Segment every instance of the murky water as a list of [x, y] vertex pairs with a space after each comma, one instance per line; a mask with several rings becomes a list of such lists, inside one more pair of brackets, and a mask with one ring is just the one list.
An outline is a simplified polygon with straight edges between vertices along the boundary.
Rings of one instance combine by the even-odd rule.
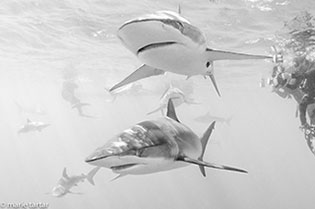
[[[134, 0], [119, 1], [105, 0], [45, 0], [2, 0], [0, 4], [0, 163], [1, 167], [0, 182], [0, 201], [4, 203], [39, 202], [48, 203], [50, 209], [71, 208], [108, 208], [112, 209], [143, 208], [149, 209], [164, 208], [309, 208], [313, 206], [315, 191], [314, 179], [315, 173], [315, 158], [306, 145], [302, 132], [298, 129], [299, 121], [295, 117], [296, 103], [292, 100], [284, 100], [267, 90], [259, 87], [260, 77], [270, 75], [273, 63], [261, 60], [241, 61], [220, 61], [215, 63], [215, 71], [222, 98], [217, 96], [210, 82], [197, 75], [186, 81], [184, 76], [169, 74], [140, 81], [137, 87], [113, 98], [106, 90], [137, 68], [141, 63], [120, 42], [116, 36], [117, 30], [121, 24], [132, 18], [159, 10], [176, 10], [180, 2], [183, 15], [204, 32], [210, 48], [257, 54], [271, 54], [271, 45], [284, 45], [285, 22], [289, 22], [304, 11], [314, 14], [315, 1], [263, 0], [172, 1]], [[79, 175], [93, 169], [84, 160], [95, 148], [103, 144], [114, 135], [138, 122], [159, 117], [161, 113], [147, 114], [158, 107], [160, 97], [171, 82], [201, 104], [184, 104], [176, 108], [178, 117], [201, 136], [209, 124], [197, 122], [195, 118], [209, 113], [218, 117], [232, 118], [230, 124], [218, 123], [206, 151], [204, 160], [239, 167], [249, 171], [248, 175], [207, 169], [206, 179], [201, 175], [198, 167], [193, 165], [172, 171], [140, 176], [129, 176], [110, 182], [116, 176], [108, 169], [102, 169], [95, 177], [95, 187], [85, 182], [71, 190], [82, 194], [69, 194], [59, 199], [48, 194], [61, 176], [65, 166], [69, 175]], [[25, 124], [27, 119], [51, 124], [42, 130], [18, 134], [19, 127]]]

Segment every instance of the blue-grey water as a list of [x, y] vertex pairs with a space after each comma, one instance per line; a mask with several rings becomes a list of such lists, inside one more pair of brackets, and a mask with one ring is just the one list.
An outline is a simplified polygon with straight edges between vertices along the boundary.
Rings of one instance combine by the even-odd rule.
[[[313, 0], [198, 0], [194, 1], [184, 0], [171, 1], [155, 0], [1, 0], [0, 5], [0, 199], [1, 203], [41, 202], [48, 203], [51, 209], [73, 208], [118, 209], [196, 208], [249, 209], [257, 208], [270, 209], [306, 209], [313, 208], [315, 195], [315, 156], [309, 151], [295, 115], [296, 105], [295, 100], [283, 99], [271, 93], [269, 89], [259, 87], [260, 77], [269, 75], [273, 66], [272, 62], [263, 60], [239, 61], [221, 61], [215, 63], [215, 71], [222, 98], [217, 96], [210, 82], [197, 75], [186, 81], [184, 76], [169, 74], [139, 81], [144, 91], [128, 92], [113, 98], [105, 91], [142, 64], [120, 42], [116, 35], [117, 30], [123, 22], [141, 15], [159, 10], [176, 10], [181, 3], [182, 15], [204, 32], [210, 48], [258, 54], [270, 54], [272, 45], [281, 43], [279, 36], [285, 29], [285, 23], [293, 19], [304, 11], [314, 14], [315, 4]], [[209, 112], [213, 115], [225, 117], [233, 116], [230, 125], [218, 123], [206, 151], [204, 160], [243, 168], [249, 171], [248, 175], [208, 169], [206, 179], [202, 176], [197, 166], [190, 166], [166, 172], [140, 176], [129, 176], [110, 182], [115, 176], [109, 169], [102, 169], [95, 177], [95, 187], [85, 182], [74, 188], [73, 192], [82, 192], [81, 196], [72, 193], [58, 199], [48, 194], [61, 176], [62, 171], [65, 166], [69, 174], [78, 175], [93, 168], [83, 161], [93, 150], [121, 131], [138, 122], [159, 117], [160, 113], [145, 115], [158, 106], [160, 97], [171, 81], [180, 86], [201, 104], [197, 105], [183, 104], [176, 109], [178, 118], [201, 136], [209, 124], [196, 122], [195, 118]], [[40, 132], [17, 133], [21, 125], [26, 123], [27, 118], [52, 124]], [[78, 100], [91, 104], [82, 107], [81, 115], [72, 105]]]

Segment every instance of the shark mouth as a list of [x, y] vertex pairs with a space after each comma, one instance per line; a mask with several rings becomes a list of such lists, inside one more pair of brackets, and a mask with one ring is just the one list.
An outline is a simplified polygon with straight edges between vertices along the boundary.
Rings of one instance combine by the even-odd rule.
[[116, 172], [130, 168], [134, 166], [140, 165], [136, 163], [132, 163], [130, 164], [126, 164], [117, 166], [113, 166], [109, 168]]

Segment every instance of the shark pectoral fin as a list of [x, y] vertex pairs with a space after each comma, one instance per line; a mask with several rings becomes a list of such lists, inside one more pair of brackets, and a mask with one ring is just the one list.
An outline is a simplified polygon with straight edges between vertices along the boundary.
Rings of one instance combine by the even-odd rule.
[[90, 184], [95, 185], [93, 178], [94, 178], [95, 174], [99, 171], [100, 167], [95, 167], [97, 168], [93, 168], [87, 175], [86, 178]]
[[201, 166], [209, 167], [211, 168], [223, 170], [236, 171], [234, 172], [248, 173], [248, 172], [242, 169], [232, 167], [228, 166], [220, 165], [215, 164], [206, 162], [199, 160], [190, 158], [186, 156], [184, 156], [179, 158], [176, 160], [183, 161], [188, 163], [195, 164]]
[[254, 59], [271, 59], [274, 57], [270, 56], [260, 55], [255, 55], [240, 53], [231, 52], [218, 50], [215, 50], [207, 48], [206, 50], [208, 59], [212, 61], [219, 60], [235, 60]]
[[221, 95], [219, 91], [218, 86], [217, 86], [215, 78], [213, 74], [210, 74], [209, 76], [217, 93], [219, 97], [220, 96], [221, 98]]
[[128, 84], [139, 80], [145, 78], [149, 77], [154, 76], [160, 75], [165, 73], [163, 70], [157, 69], [151, 67], [146, 65], [143, 65], [135, 71], [123, 80], [117, 84], [115, 85], [109, 90], [110, 92], [115, 90], [116, 89]]
[[117, 179], [127, 175], [128, 174], [120, 174], [118, 175], [111, 180], [111, 182], [117, 180]]
[[168, 117], [178, 122], [180, 122], [178, 118], [177, 117], [175, 110], [174, 105], [172, 101], [172, 99], [169, 99], [167, 107], [167, 117]]
[[[211, 123], [211, 124], [205, 132], [201, 138], [202, 151], [200, 157], [199, 156], [198, 160], [203, 161], [203, 158], [206, 148], [208, 142], [212, 132], [214, 129], [215, 125], [215, 121]], [[200, 170], [203, 176], [206, 176], [206, 174], [204, 166], [199, 165]]]

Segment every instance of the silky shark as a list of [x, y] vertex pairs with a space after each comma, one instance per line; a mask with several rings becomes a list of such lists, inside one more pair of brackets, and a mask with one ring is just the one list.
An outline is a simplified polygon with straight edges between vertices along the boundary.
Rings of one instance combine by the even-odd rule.
[[75, 175], [69, 176], [67, 173], [66, 168], [64, 168], [62, 175], [62, 176], [57, 183], [57, 184], [52, 190], [49, 194], [56, 197], [61, 197], [69, 193], [76, 194], [82, 194], [80, 193], [76, 193], [69, 190], [75, 186], [78, 186], [78, 184], [83, 182], [87, 179], [90, 184], [95, 185], [94, 182], [93, 178], [100, 168], [98, 167], [94, 167], [87, 175], [83, 174], [79, 175]]
[[180, 122], [177, 117], [171, 98], [168, 103], [167, 116], [156, 120], [141, 122], [124, 131], [120, 134], [107, 142], [104, 146], [97, 148], [92, 154], [87, 157], [85, 161], [90, 164], [96, 166], [109, 168], [114, 172], [119, 174], [116, 178], [130, 174], [135, 175], [147, 174], [165, 171], [182, 167], [192, 164], [198, 165], [204, 177], [206, 175], [204, 167], [247, 173], [247, 171], [240, 169], [227, 166], [210, 163], [203, 161], [203, 158], [208, 140], [214, 128], [215, 122], [211, 124], [200, 139], [192, 130]]
[[21, 127], [18, 132], [19, 134], [21, 133], [25, 133], [33, 131], [38, 131], [40, 132], [45, 128], [51, 125], [49, 124], [48, 124], [38, 121], [32, 121], [29, 119], [27, 119], [26, 124]]
[[140, 61], [144, 63], [141, 67], [110, 89], [112, 91], [120, 87], [144, 78], [163, 74], [166, 72], [170, 72], [187, 76], [187, 78], [197, 75], [201, 75], [205, 77], [210, 77], [219, 96], [221, 96], [214, 77], [213, 61], [220, 60], [266, 59], [273, 58], [269, 56], [245, 54], [211, 49], [207, 47], [206, 39], [200, 29], [193, 25], [179, 14], [171, 11], [158, 11], [158, 12], [140, 17], [126, 22], [118, 29], [118, 36], [124, 46], [137, 56]]
[[164, 111], [163, 111], [167, 106], [169, 99], [172, 99], [172, 101], [175, 107], [179, 106], [184, 103], [189, 104], [199, 104], [192, 99], [187, 97], [181, 89], [177, 88], [172, 85], [171, 84], [162, 95], [160, 99], [160, 104], [158, 108], [148, 113], [149, 114], [156, 113], [154, 112], [161, 111], [164, 116]]

